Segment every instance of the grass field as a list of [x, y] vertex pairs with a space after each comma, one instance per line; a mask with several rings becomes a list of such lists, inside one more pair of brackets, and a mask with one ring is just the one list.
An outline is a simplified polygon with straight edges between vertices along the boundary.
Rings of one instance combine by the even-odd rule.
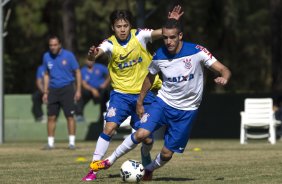
[[[265, 140], [251, 142], [246, 145], [240, 145], [238, 140], [199, 140], [191, 140], [184, 154], [175, 154], [172, 160], [166, 165], [155, 172], [153, 181], [149, 183], [191, 183], [203, 184], [234, 183], [238, 184], [253, 183], [263, 183], [268, 184], [277, 183], [282, 183], [282, 141], [278, 141], [277, 145], [269, 145]], [[77, 142], [78, 149], [73, 151], [66, 149], [68, 143], [62, 142], [56, 144], [56, 150], [48, 151], [41, 150], [44, 143], [22, 143], [6, 143], [0, 146], [0, 184], [38, 184], [42, 183], [55, 184], [59, 183], [64, 184], [81, 183], [82, 176], [86, 174], [88, 170], [88, 165], [92, 157], [92, 153], [96, 142]], [[100, 172], [98, 178], [95, 182], [106, 183], [122, 183], [119, 174], [119, 169], [122, 162], [128, 159], [133, 159], [140, 160], [140, 147], [137, 148], [120, 159], [108, 170]], [[155, 156], [162, 147], [162, 141], [157, 141], [151, 153]], [[119, 141], [113, 141], [109, 149], [109, 153], [121, 142]], [[80, 162], [76, 161], [77, 157], [82, 157], [86, 158], [87, 162]]]

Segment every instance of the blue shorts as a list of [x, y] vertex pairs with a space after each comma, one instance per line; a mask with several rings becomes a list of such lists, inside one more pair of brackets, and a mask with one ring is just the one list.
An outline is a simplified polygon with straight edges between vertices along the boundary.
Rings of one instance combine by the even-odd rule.
[[[106, 113], [105, 118], [106, 122], [113, 122], [118, 124], [119, 125], [129, 116], [131, 116], [131, 125], [136, 131], [138, 127], [136, 124], [140, 119], [136, 113], [136, 103], [139, 96], [139, 94], [128, 94], [120, 93], [115, 91], [111, 91], [110, 98], [109, 106]], [[144, 109], [147, 110], [150, 104], [151, 104], [156, 100], [156, 96], [150, 91], [149, 91], [146, 96], [144, 100]]]
[[151, 105], [138, 123], [140, 123], [139, 127], [147, 130], [153, 132], [159, 128], [164, 125], [166, 126], [166, 130], [164, 136], [164, 143], [165, 147], [174, 152], [182, 153], [184, 150], [188, 142], [193, 123], [196, 117], [198, 110], [191, 110], [189, 111], [176, 109], [166, 104], [163, 100], [156, 96], [156, 101]]

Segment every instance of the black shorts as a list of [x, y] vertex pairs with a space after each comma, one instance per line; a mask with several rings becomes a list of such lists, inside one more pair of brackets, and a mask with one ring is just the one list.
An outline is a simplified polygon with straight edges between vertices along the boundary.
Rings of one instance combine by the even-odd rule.
[[63, 109], [65, 117], [73, 117], [73, 116], [75, 113], [75, 103], [74, 98], [75, 92], [74, 85], [72, 84], [70, 85], [68, 85], [61, 88], [54, 89], [49, 89], [48, 100], [48, 106], [47, 104], [48, 113], [47, 111], [48, 116], [58, 116], [60, 110], [60, 106]]

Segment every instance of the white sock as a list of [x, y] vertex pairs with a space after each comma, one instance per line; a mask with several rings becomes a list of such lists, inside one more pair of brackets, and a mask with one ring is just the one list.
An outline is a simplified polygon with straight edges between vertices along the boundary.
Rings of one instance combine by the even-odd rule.
[[75, 145], [75, 135], [69, 135], [69, 145]]
[[50, 136], [48, 138], [48, 144], [50, 147], [54, 147], [54, 137]]
[[97, 141], [95, 150], [93, 154], [93, 158], [92, 161], [99, 160], [101, 160], [103, 158], [107, 151], [110, 143], [110, 141], [106, 140], [100, 136], [99, 137]]
[[132, 140], [131, 136], [133, 136], [133, 134], [129, 136], [121, 143], [123, 144], [120, 144], [112, 154], [111, 156], [107, 158], [111, 164], [112, 166], [114, 162], [119, 158], [131, 150], [135, 148], [138, 144], [135, 144]]
[[153, 146], [153, 142], [152, 144], [146, 144], [142, 143], [142, 150], [141, 148], [142, 155], [147, 156], [148, 156]]
[[154, 160], [148, 165], [147, 165], [145, 169], [149, 170], [150, 171], [154, 171], [154, 170], [159, 168], [165, 165], [168, 161], [165, 161], [161, 160], [160, 152], [155, 159], [156, 160]]

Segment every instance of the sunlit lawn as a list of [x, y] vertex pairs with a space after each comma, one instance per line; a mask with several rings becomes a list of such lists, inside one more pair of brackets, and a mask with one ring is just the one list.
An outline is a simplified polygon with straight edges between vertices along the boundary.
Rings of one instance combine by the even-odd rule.
[[[175, 154], [171, 161], [166, 165], [155, 172], [152, 183], [208, 183], [234, 183], [238, 184], [247, 183], [282, 183], [282, 141], [278, 141], [276, 145], [271, 145], [264, 140], [250, 142], [246, 145], [240, 145], [238, 140], [200, 140], [194, 139], [189, 142], [188, 149], [182, 154]], [[96, 142], [77, 142], [78, 149], [73, 151], [67, 149], [67, 142], [61, 142], [56, 144], [56, 150], [48, 151], [40, 150], [45, 143], [6, 143], [0, 146], [0, 184], [15, 184], [60, 183], [80, 183], [83, 176], [87, 173], [89, 162], [91, 161], [94, 148]], [[140, 160], [140, 147], [137, 148], [120, 159], [108, 170], [99, 172], [98, 179], [94, 182], [109, 183], [122, 183], [119, 174], [119, 170], [121, 165], [125, 160], [130, 159]], [[162, 146], [162, 141], [156, 141], [151, 155], [155, 156], [160, 150]], [[108, 152], [109, 155], [113, 150], [122, 141], [113, 141]], [[86, 162], [76, 161], [78, 157], [86, 158]]]

